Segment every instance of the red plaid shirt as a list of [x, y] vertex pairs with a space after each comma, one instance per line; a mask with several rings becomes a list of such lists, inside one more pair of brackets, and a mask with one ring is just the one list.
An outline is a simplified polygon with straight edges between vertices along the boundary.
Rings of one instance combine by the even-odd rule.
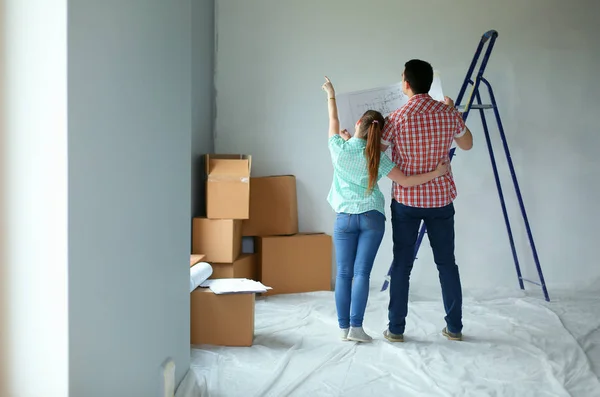
[[[440, 160], [447, 156], [453, 142], [454, 138], [462, 136], [467, 130], [461, 114], [457, 110], [431, 98], [428, 94], [420, 94], [412, 96], [407, 104], [390, 114], [387, 118], [383, 132], [382, 140], [383, 144], [392, 146], [392, 159], [407, 176], [429, 172], [435, 169]], [[456, 187], [451, 172], [424, 184], [412, 187], [403, 187], [393, 182], [393, 197], [398, 202], [411, 207], [434, 208], [446, 206], [453, 202], [457, 195]]]

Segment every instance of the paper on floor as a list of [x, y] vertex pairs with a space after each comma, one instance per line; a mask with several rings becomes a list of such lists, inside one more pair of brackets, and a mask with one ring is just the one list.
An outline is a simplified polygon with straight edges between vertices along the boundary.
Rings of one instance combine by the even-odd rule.
[[224, 278], [222, 279], [217, 279], [207, 280], [202, 283], [201, 286], [210, 288], [212, 292], [216, 294], [239, 293], [263, 293], [273, 288], [268, 287], [257, 281], [251, 280], [244, 278]]

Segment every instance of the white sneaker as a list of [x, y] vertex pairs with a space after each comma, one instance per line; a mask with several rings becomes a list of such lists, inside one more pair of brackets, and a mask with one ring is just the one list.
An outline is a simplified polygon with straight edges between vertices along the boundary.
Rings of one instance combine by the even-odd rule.
[[350, 330], [348, 334], [347, 339], [353, 341], [367, 343], [372, 341], [372, 337], [365, 333], [365, 332], [362, 327], [350, 327]]
[[341, 328], [340, 331], [340, 337], [342, 341], [346, 341], [348, 340], [349, 328]]

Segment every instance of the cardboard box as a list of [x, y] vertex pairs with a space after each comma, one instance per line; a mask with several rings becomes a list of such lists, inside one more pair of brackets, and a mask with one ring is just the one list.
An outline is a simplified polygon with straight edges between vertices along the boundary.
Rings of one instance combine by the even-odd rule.
[[257, 237], [258, 267], [259, 279], [263, 284], [273, 287], [265, 295], [308, 292], [313, 291], [331, 291], [332, 261], [332, 238], [328, 234], [319, 234], [298, 234], [291, 236], [273, 236]]
[[196, 264], [202, 261], [205, 257], [205, 255], [201, 254], [197, 254], [199, 255], [190, 255], [190, 267], [192, 267]]
[[293, 235], [298, 233], [298, 208], [297, 201], [296, 180], [295, 176], [289, 175], [284, 176], [278, 176], [250, 178], [250, 218], [243, 221], [243, 236]]
[[212, 279], [225, 278], [246, 278], [256, 280], [257, 278], [256, 259], [256, 255], [250, 254], [243, 254], [232, 263], [213, 263], [211, 264], [213, 272], [210, 278]]
[[241, 220], [216, 220], [204, 218], [193, 218], [192, 225], [192, 254], [205, 254], [204, 261], [212, 263], [233, 263], [240, 255], [242, 243], [242, 225]]
[[206, 154], [206, 160], [207, 181], [206, 192], [206, 207], [207, 218], [212, 219], [248, 219], [249, 215], [251, 156], [241, 155], [222, 155]]
[[191, 293], [190, 311], [191, 315], [191, 344], [195, 345], [206, 344], [225, 346], [252, 346], [254, 334], [255, 293], [215, 295], [209, 288], [198, 288]]

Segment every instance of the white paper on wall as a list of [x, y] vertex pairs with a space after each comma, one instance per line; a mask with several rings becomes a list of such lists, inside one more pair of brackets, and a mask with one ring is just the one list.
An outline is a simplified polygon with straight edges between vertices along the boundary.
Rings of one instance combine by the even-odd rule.
[[[408, 102], [408, 98], [402, 91], [402, 83], [397, 83], [388, 86], [339, 94], [336, 97], [336, 102], [338, 106], [338, 115], [340, 119], [340, 125], [341, 129], [347, 129], [350, 134], [354, 133], [354, 125], [367, 110], [377, 110], [385, 117]], [[440, 75], [438, 71], [434, 71], [434, 79], [429, 93], [434, 99], [443, 101], [444, 99]]]

